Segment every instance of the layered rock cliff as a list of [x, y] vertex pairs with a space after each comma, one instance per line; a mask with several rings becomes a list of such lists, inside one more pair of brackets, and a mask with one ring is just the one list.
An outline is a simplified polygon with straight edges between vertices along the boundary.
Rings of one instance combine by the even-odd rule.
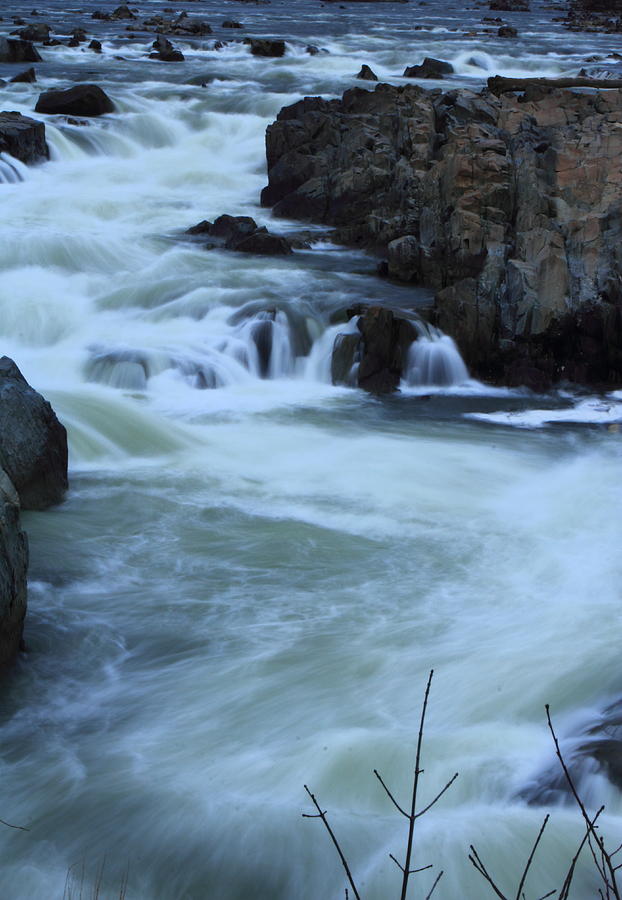
[[347, 91], [340, 101], [309, 98], [284, 109], [267, 132], [268, 182], [261, 199], [278, 215], [333, 224], [339, 239], [350, 244], [386, 250], [390, 275], [434, 288], [437, 325], [456, 339], [472, 371], [482, 378], [541, 386], [563, 379], [607, 385], [622, 384], [622, 93], [618, 90], [584, 92], [536, 89], [496, 96], [489, 92], [423, 90], [417, 86], [396, 87], [382, 84], [373, 91], [357, 88]]

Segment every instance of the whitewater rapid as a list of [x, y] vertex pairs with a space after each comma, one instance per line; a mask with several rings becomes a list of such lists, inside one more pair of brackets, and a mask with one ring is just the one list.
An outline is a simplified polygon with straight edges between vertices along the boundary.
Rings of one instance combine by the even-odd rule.
[[[208, 249], [183, 235], [187, 227], [222, 214], [249, 215], [278, 234], [298, 228], [260, 208], [258, 198], [265, 181], [264, 132], [282, 107], [312, 93], [335, 96], [353, 85], [362, 62], [393, 83], [425, 54], [451, 60], [458, 71], [443, 85], [480, 87], [488, 75], [568, 74], [609, 46], [604, 36], [568, 35], [537, 5], [514, 43], [481, 31], [481, 11], [382, 4], [342, 10], [301, 2], [295, 22], [288, 4], [276, 0], [269, 6], [227, 5], [250, 33], [286, 36], [289, 50], [283, 60], [257, 60], [242, 43], [213, 49], [223, 8], [194, 2], [190, 13], [216, 26], [208, 42], [173, 38], [187, 58], [179, 67], [145, 59], [154, 35], [126, 39], [122, 25], [71, 16], [54, 2], [39, 8], [42, 20], [99, 29], [102, 56], [77, 48], [43, 48], [37, 83], [0, 86], [1, 107], [32, 115], [38, 91], [89, 77], [114, 98], [117, 112], [82, 125], [44, 116], [52, 160], [28, 169], [16, 164], [0, 186], [4, 221], [0, 255], [0, 347], [52, 404], [69, 431], [71, 489], [63, 506], [24, 516], [32, 553], [26, 653], [4, 687], [0, 705], [0, 818], [30, 830], [1, 830], [0, 895], [10, 900], [48, 900], [69, 891], [91, 897], [104, 864], [102, 896], [116, 898], [126, 872], [131, 900], [326, 900], [343, 896], [344, 874], [320, 823], [300, 817], [309, 810], [306, 782], [329, 811], [366, 900], [396, 897], [399, 874], [387, 854], [403, 854], [406, 829], [371, 772], [378, 768], [406, 804], [422, 693], [430, 667], [436, 669], [425, 739], [423, 802], [430, 799], [456, 770], [459, 780], [417, 827], [417, 863], [446, 871], [435, 895], [444, 900], [489, 896], [466, 856], [472, 842], [510, 893], [546, 810], [527, 805], [520, 792], [555, 761], [543, 709], [549, 702], [562, 738], [619, 694], [620, 475], [620, 393], [604, 398], [567, 391], [538, 396], [470, 381], [451, 338], [430, 331], [415, 353], [401, 394], [382, 400], [330, 383], [330, 353], [337, 334], [355, 326], [333, 318], [356, 302], [382, 302], [413, 314], [430, 302], [430, 292], [390, 284], [375, 277], [377, 259], [333, 245], [324, 228], [311, 228], [310, 247], [278, 260]], [[530, 897], [557, 888], [581, 836], [581, 820], [572, 806], [556, 806], [528, 887]], [[583, 787], [591, 801], [608, 805], [602, 825], [614, 847], [622, 840], [621, 795], [601, 774], [588, 771]], [[588, 859], [576, 874], [576, 898], [595, 895]], [[263, 370], [253, 334], [270, 329], [273, 353]], [[165, 3], [150, 2], [140, 13], [162, 12]]]

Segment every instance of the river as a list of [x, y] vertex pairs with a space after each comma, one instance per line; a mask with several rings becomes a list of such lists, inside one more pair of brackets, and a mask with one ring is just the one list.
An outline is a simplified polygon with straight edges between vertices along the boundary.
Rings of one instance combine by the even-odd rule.
[[[372, 773], [376, 767], [407, 806], [423, 692], [430, 668], [435, 670], [425, 733], [421, 800], [425, 805], [457, 770], [457, 782], [417, 826], [415, 863], [445, 870], [434, 897], [444, 900], [493, 896], [466, 858], [471, 842], [512, 897], [545, 810], [521, 800], [523, 788], [556, 762], [543, 708], [548, 702], [562, 739], [620, 692], [621, 479], [621, 392], [604, 397], [570, 389], [541, 396], [467, 381], [447, 388], [416, 384], [383, 401], [330, 383], [331, 313], [352, 303], [371, 300], [407, 306], [428, 302], [428, 293], [377, 279], [374, 258], [333, 245], [320, 227], [310, 248], [278, 260], [211, 250], [182, 237], [187, 227], [222, 214], [251, 215], [277, 233], [297, 228], [258, 206], [265, 179], [264, 133], [282, 107], [307, 95], [340, 96], [364, 62], [391, 83], [425, 55], [450, 60], [457, 71], [437, 86], [482, 86], [487, 75], [576, 74], [590, 56], [621, 48], [614, 36], [568, 34], [541, 4], [513, 19], [520, 36], [507, 41], [483, 30], [484, 6], [464, 11], [457, 3], [339, 5], [277, 0], [268, 5], [194, 2], [187, 11], [215, 28], [207, 39], [173, 38], [186, 62], [169, 64], [147, 58], [154, 35], [125, 33], [125, 23], [91, 20], [91, 11], [116, 4], [85, 0], [75, 12], [45, 0], [38, 15], [61, 35], [80, 24], [103, 42], [102, 55], [81, 47], [42, 47], [36, 83], [0, 86], [1, 108], [31, 114], [40, 90], [88, 80], [105, 87], [118, 111], [84, 125], [44, 115], [52, 159], [0, 184], [4, 228], [0, 248], [0, 347], [52, 404], [69, 431], [71, 488], [64, 504], [47, 512], [23, 514], [32, 549], [26, 653], [3, 687], [0, 709], [0, 818], [30, 830], [2, 829], [2, 900], [118, 897], [126, 875], [130, 900], [330, 900], [344, 896], [345, 876], [321, 823], [300, 816], [313, 811], [302, 785], [309, 785], [328, 812], [366, 900], [398, 898], [400, 873], [387, 855], [403, 856], [407, 829]], [[559, 886], [582, 834], [580, 815], [571, 805], [556, 805], [527, 886], [529, 899]], [[602, 827], [614, 847], [622, 840], [622, 798], [601, 773], [591, 771], [582, 780], [586, 800], [607, 805]], [[260, 378], [249, 334], [263, 309], [277, 309], [270, 377]], [[285, 37], [289, 52], [281, 59], [258, 59], [238, 39], [249, 34]], [[596, 896], [593, 866], [586, 856], [575, 879], [575, 899]], [[8, 35], [13, 12], [29, 17], [31, 6], [8, 1], [0, 27]], [[413, 877], [413, 897], [424, 897], [434, 877], [427, 871]], [[141, 17], [163, 12], [166, 2], [141, 2]], [[224, 18], [240, 18], [243, 30], [221, 29]], [[19, 70], [4, 64], [0, 78]]]

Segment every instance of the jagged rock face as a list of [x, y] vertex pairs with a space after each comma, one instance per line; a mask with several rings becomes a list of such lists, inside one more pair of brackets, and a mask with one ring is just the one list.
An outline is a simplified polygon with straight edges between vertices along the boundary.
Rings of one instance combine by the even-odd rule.
[[26, 164], [31, 164], [47, 159], [49, 155], [49, 151], [45, 138], [45, 127], [43, 123], [24, 116], [17, 112], [3, 111], [0, 115], [0, 151], [7, 153]]
[[7, 667], [16, 656], [21, 641], [26, 610], [27, 588], [26, 580], [28, 561], [28, 546], [26, 534], [21, 530], [19, 498], [15, 489], [6, 473], [0, 469], [0, 671]]
[[10, 478], [18, 493], [23, 509], [42, 509], [61, 501], [67, 488], [67, 442], [66, 431], [57, 418], [49, 403], [29, 385], [13, 361], [5, 356], [0, 359], [0, 466]]
[[622, 383], [622, 172], [618, 163], [622, 152], [622, 93], [615, 90], [592, 94], [533, 90], [523, 96], [427, 91], [417, 86], [395, 87], [381, 84], [374, 92], [356, 88], [334, 102], [311, 97], [283, 110], [267, 133], [269, 184], [262, 194], [262, 204], [274, 206], [275, 214], [333, 224], [343, 242], [387, 249], [390, 275], [436, 288], [436, 323], [456, 339], [472, 371], [482, 377], [539, 386], [561, 379], [608, 384]]

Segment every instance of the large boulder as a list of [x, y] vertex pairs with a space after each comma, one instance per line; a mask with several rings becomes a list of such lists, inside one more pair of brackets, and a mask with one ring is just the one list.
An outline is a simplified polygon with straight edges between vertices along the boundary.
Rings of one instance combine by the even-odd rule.
[[66, 430], [58, 420], [49, 403], [28, 384], [13, 360], [5, 356], [0, 359], [0, 466], [10, 478], [18, 493], [23, 509], [42, 509], [61, 501], [67, 488], [67, 441]]
[[40, 94], [35, 107], [36, 112], [51, 114], [61, 114], [79, 117], [95, 117], [107, 113], [113, 112], [115, 108], [113, 102], [99, 86], [94, 84], [80, 84], [64, 90], [51, 90]]
[[26, 610], [27, 588], [28, 545], [26, 534], [21, 530], [19, 497], [7, 474], [0, 468], [0, 670], [4, 669], [12, 662], [20, 647]]
[[5, 152], [26, 164], [32, 164], [48, 158], [49, 152], [45, 137], [45, 128], [44, 124], [13, 111], [1, 111], [0, 116], [0, 152]]
[[0, 37], [0, 63], [12, 63], [35, 62], [41, 61], [41, 56], [37, 50], [30, 41]]
[[434, 58], [426, 57], [421, 64], [407, 67], [404, 72], [404, 77], [410, 78], [433, 79], [441, 79], [454, 72], [454, 68], [452, 64], [448, 62]]
[[391, 276], [436, 289], [436, 324], [455, 338], [473, 374], [493, 380], [540, 385], [564, 379], [604, 385], [622, 384], [622, 169], [622, 92], [581, 93], [539, 86], [520, 95], [456, 90], [443, 93], [411, 85], [397, 87], [381, 84], [373, 91], [353, 87], [339, 101], [307, 98], [283, 110], [267, 132], [268, 185], [262, 193], [262, 203], [279, 215], [333, 225], [342, 242], [386, 251]]
[[43, 42], [49, 39], [51, 29], [49, 25], [41, 23], [37, 23], [28, 25], [18, 31], [17, 33], [20, 38], [25, 41], [36, 42]]
[[264, 255], [288, 255], [293, 252], [291, 243], [284, 237], [270, 233], [264, 226], [259, 227], [253, 218], [245, 216], [231, 216], [224, 213], [213, 222], [205, 220], [186, 230], [186, 234], [194, 236], [201, 235], [209, 235], [211, 241], [209, 247], [223, 246], [227, 250]]
[[252, 55], [263, 57], [281, 57], [285, 55], [286, 50], [286, 46], [284, 41], [280, 39], [262, 39], [248, 38], [243, 42], [250, 45]]

